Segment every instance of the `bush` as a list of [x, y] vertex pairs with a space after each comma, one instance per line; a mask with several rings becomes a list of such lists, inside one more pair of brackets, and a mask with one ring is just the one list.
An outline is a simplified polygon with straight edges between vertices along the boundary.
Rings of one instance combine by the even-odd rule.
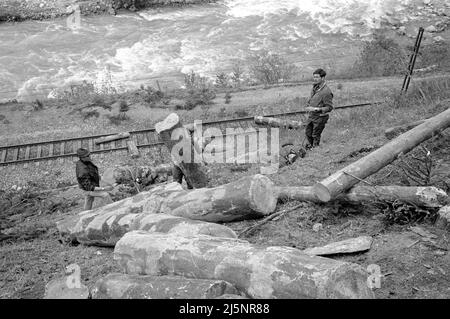
[[44, 106], [42, 102], [38, 99], [37, 99], [32, 103], [33, 109], [34, 111], [38, 111], [44, 109]]
[[[444, 42], [438, 42], [436, 43], [422, 46], [419, 50], [418, 56], [416, 62], [415, 68], [418, 69], [435, 66], [440, 71], [446, 71], [450, 69], [450, 58], [449, 60], [450, 52], [450, 43]], [[410, 47], [411, 51], [414, 49]]]
[[216, 96], [215, 92], [207, 78], [198, 75], [191, 71], [191, 73], [185, 75], [185, 86], [188, 94], [186, 98], [184, 109], [189, 110], [193, 109], [198, 105], [207, 105], [212, 104], [212, 101]]
[[99, 113], [97, 110], [92, 110], [94, 111], [89, 111], [87, 112], [83, 115], [83, 119], [86, 120], [92, 117], [94, 117], [98, 118], [100, 114]]
[[228, 76], [223, 72], [221, 72], [216, 75], [215, 84], [217, 87], [222, 88], [226, 88], [229, 86], [228, 83]]
[[264, 50], [258, 54], [250, 58], [250, 72], [253, 77], [259, 82], [263, 84], [272, 84], [288, 80], [291, 78], [296, 67], [277, 54], [270, 53]]
[[408, 62], [408, 57], [405, 51], [394, 40], [387, 38], [383, 35], [379, 34], [375, 34], [374, 39], [366, 43], [352, 69], [353, 75], [357, 77], [388, 76], [402, 74], [406, 73]]
[[232, 97], [230, 92], [228, 92], [226, 93], [224, 99], [225, 97], [225, 104], [229, 104], [231, 101], [231, 97]]
[[244, 70], [239, 63], [234, 63], [232, 69], [231, 81], [232, 81], [234, 86], [236, 87], [240, 87], [241, 82], [243, 79]]
[[111, 124], [115, 125], [119, 125], [124, 121], [130, 120], [129, 119], [128, 115], [125, 114], [127, 113], [120, 113], [116, 115], [109, 115], [108, 118]]

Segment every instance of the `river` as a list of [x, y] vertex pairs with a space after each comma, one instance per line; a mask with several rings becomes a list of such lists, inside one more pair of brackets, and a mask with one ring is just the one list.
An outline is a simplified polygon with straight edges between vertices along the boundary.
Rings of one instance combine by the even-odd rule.
[[213, 78], [219, 72], [230, 72], [233, 64], [246, 65], [249, 56], [262, 49], [277, 53], [296, 65], [307, 75], [312, 68], [320, 66], [337, 70], [343, 69], [353, 62], [363, 41], [368, 39], [374, 29], [379, 27], [386, 14], [398, 13], [409, 4], [409, 0], [225, 0], [216, 3], [179, 8], [149, 9], [135, 13], [126, 12], [113, 16], [99, 16], [81, 17], [80, 24], [74, 24], [75, 16], [48, 21], [33, 21], [0, 24], [0, 100], [15, 98], [25, 100], [52, 95], [55, 89], [84, 80], [95, 83], [98, 88], [106, 81], [120, 90], [131, 89], [143, 83], [154, 86], [157, 80], [162, 86], [183, 85], [183, 74], [192, 71]]

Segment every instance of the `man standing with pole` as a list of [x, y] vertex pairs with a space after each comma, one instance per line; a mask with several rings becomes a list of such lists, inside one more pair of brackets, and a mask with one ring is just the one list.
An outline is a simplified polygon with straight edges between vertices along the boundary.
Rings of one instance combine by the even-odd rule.
[[329, 114], [333, 109], [333, 94], [325, 82], [326, 72], [322, 69], [316, 69], [313, 74], [313, 78], [314, 82], [310, 98], [308, 101], [308, 105], [305, 109], [310, 112], [306, 123], [305, 134], [308, 141], [306, 148], [309, 149], [319, 146], [322, 133], [329, 118]]

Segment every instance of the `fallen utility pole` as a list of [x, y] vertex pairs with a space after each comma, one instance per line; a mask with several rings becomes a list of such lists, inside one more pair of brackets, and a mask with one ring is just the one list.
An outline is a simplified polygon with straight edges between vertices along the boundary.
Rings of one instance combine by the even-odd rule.
[[[397, 200], [414, 205], [419, 207], [432, 208], [442, 207], [448, 202], [449, 198], [444, 190], [431, 186], [426, 186], [422, 187], [418, 186], [358, 186], [353, 187], [347, 192], [341, 194], [335, 198], [336, 201], [354, 204], [360, 204], [378, 202], [393, 202]], [[291, 200], [306, 201], [320, 203], [321, 201], [316, 197], [312, 186], [299, 186], [295, 187], [277, 187], [278, 200]]]
[[445, 111], [425, 121], [425, 122], [400, 136], [366, 156], [342, 169], [318, 183], [314, 184], [314, 192], [317, 198], [324, 202], [334, 199], [340, 194], [346, 191], [362, 180], [378, 171], [395, 160], [401, 154], [405, 154], [421, 143], [435, 135], [450, 126], [450, 108]]
[[130, 137], [130, 133], [128, 132], [124, 132], [113, 135], [106, 136], [95, 140], [94, 142], [95, 144], [99, 144], [108, 142], [116, 140], [128, 138]]
[[290, 129], [300, 129], [304, 127], [305, 125], [306, 124], [298, 121], [288, 120], [284, 120], [271, 117], [257, 116], [255, 116], [254, 121], [257, 124], [264, 125], [268, 125], [272, 127], [276, 127]]

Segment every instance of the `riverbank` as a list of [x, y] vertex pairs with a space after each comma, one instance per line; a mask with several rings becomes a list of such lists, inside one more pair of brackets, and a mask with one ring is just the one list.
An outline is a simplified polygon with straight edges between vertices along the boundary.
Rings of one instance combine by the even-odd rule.
[[126, 10], [135, 11], [146, 8], [155, 7], [178, 6], [216, 2], [216, 0], [88, 0], [84, 1], [76, 0], [29, 0], [25, 1], [15, 0], [3, 0], [0, 4], [0, 23], [4, 22], [32, 20], [41, 20], [54, 19], [58, 17], [70, 16], [79, 5], [81, 15], [111, 14], [115, 15], [118, 10]]

